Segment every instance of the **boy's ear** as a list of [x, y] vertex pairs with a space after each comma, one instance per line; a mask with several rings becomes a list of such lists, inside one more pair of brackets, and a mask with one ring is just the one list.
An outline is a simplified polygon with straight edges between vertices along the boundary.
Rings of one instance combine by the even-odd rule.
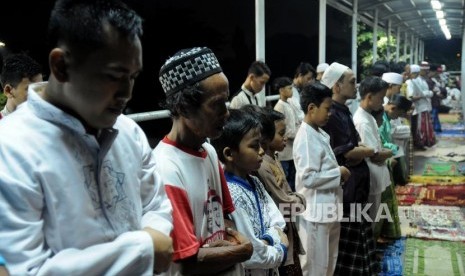
[[14, 89], [10, 84], [6, 84], [4, 87], [3, 93], [4, 93], [7, 98], [14, 98], [14, 96], [12, 92], [13, 88]]
[[68, 79], [68, 66], [65, 55], [65, 50], [60, 48], [55, 48], [50, 52], [49, 57], [50, 68], [51, 72], [59, 82], [66, 82]]
[[308, 103], [307, 109], [307, 113], [311, 112], [312, 111], [316, 108], [316, 105], [314, 103], [310, 103], [309, 105]]
[[230, 147], [225, 147], [222, 152], [226, 161], [231, 162], [233, 161], [233, 157], [232, 150]]
[[370, 92], [366, 94], [366, 98], [370, 100], [372, 99], [373, 94], [374, 93]]

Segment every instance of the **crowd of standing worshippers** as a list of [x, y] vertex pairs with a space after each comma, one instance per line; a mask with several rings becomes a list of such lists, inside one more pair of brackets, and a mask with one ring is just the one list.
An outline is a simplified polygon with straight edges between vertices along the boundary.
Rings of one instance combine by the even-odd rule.
[[[49, 36], [54, 47], [49, 53], [50, 78], [44, 82], [40, 65], [25, 54], [12, 55], [4, 60], [1, 81], [7, 101], [1, 113], [0, 132], [0, 275], [154, 275], [376, 275], [381, 270], [375, 246], [401, 237], [394, 186], [407, 183], [411, 135], [418, 150], [435, 145], [434, 131], [441, 131], [437, 112], [448, 112], [460, 94], [448, 93], [440, 66], [425, 63], [408, 65], [376, 63], [357, 88], [356, 76], [350, 68], [337, 62], [319, 64], [316, 69], [306, 61], [299, 64], [293, 78], [278, 76], [271, 83], [272, 90], [281, 97], [273, 107], [267, 107], [262, 92], [271, 77], [271, 69], [262, 61], [253, 62], [239, 91], [231, 96], [228, 80], [215, 54], [206, 46], [183, 49], [169, 57], [159, 71], [159, 80], [166, 96], [163, 106], [171, 113], [172, 127], [155, 148], [151, 148], [142, 129], [122, 113], [131, 96], [135, 79], [142, 69], [141, 18], [121, 1], [58, 0], [54, 6], [49, 23]], [[367, 210], [367, 216], [357, 216], [356, 211]]]

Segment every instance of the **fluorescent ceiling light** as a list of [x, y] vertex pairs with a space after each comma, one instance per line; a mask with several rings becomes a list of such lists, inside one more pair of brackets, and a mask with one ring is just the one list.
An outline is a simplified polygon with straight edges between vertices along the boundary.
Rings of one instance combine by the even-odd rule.
[[447, 29], [447, 32], [444, 32], [444, 34], [447, 40], [451, 39], [451, 35], [449, 31]]
[[441, 3], [437, 0], [431, 0], [431, 5], [434, 10], [440, 10], [442, 7]]
[[439, 25], [443, 26], [446, 25], [446, 19], [439, 19]]
[[444, 11], [440, 10], [438, 10], [437, 9], [436, 14], [437, 19], [443, 19], [444, 17]]

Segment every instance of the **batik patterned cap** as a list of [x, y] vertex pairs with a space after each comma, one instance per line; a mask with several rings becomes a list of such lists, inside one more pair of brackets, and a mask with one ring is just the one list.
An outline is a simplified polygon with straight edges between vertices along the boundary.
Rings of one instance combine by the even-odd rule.
[[167, 60], [160, 70], [159, 75], [159, 80], [166, 94], [170, 94], [178, 91], [188, 86], [193, 85], [206, 78], [217, 73], [222, 72], [222, 69], [214, 53], [208, 47], [194, 47], [196, 48], [184, 49], [179, 51], [173, 56]]

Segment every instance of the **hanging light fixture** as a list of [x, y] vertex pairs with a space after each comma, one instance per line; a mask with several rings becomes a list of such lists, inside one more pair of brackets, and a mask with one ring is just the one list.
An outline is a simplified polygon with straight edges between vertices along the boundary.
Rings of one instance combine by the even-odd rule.
[[431, 5], [434, 11], [435, 10], [440, 10], [442, 8], [442, 4], [437, 0], [431, 0]]

